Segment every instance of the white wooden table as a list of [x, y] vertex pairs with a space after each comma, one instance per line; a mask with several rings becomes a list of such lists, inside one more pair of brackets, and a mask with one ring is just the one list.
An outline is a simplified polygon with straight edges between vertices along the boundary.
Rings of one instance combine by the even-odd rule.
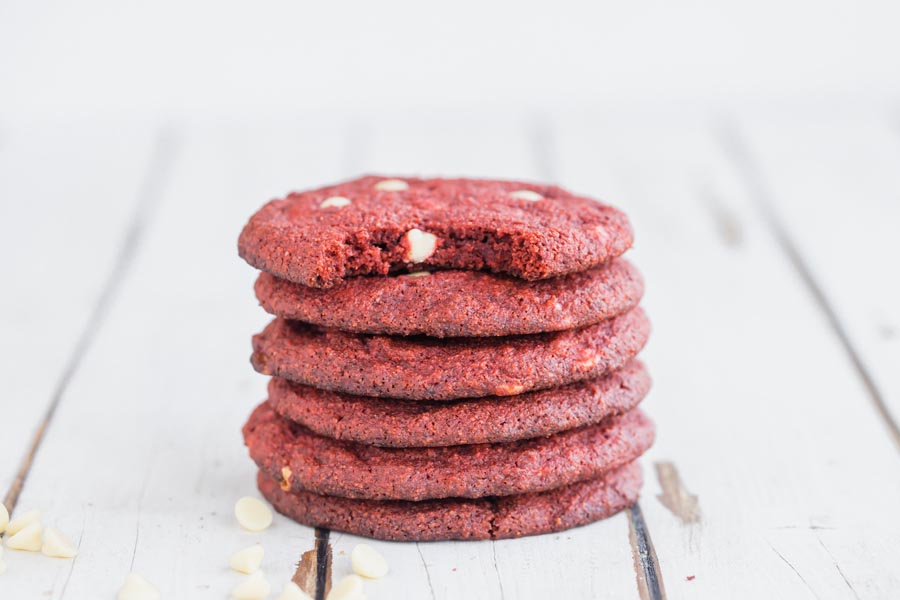
[[[264, 201], [288, 191], [361, 173], [473, 175], [548, 180], [612, 201], [631, 214], [638, 237], [632, 256], [649, 282], [645, 304], [656, 326], [646, 357], [656, 382], [645, 408], [658, 424], [658, 442], [643, 460], [646, 482], [639, 508], [574, 531], [519, 540], [457, 543], [372, 543], [389, 559], [391, 574], [366, 586], [368, 598], [896, 598], [900, 596], [900, 131], [896, 109], [860, 110], [757, 112], [715, 115], [591, 110], [556, 114], [308, 114], [304, 118], [151, 123], [80, 121], [0, 122], [0, 373], [0, 491], [16, 512], [35, 508], [78, 543], [80, 554], [72, 561], [6, 550], [7, 572], [0, 577], [1, 600], [112, 598], [128, 571], [138, 571], [159, 587], [165, 598], [224, 598], [241, 577], [226, 566], [230, 553], [258, 540], [265, 546], [264, 569], [277, 592], [292, 575], [302, 553], [317, 547], [316, 532], [281, 517], [262, 535], [240, 531], [231, 511], [237, 497], [254, 493], [255, 470], [242, 445], [240, 426], [264, 393], [265, 380], [248, 365], [249, 337], [268, 321], [251, 294], [254, 272], [236, 257], [236, 237], [246, 218]], [[349, 552], [360, 538], [319, 531], [319, 548], [333, 547], [333, 579], [349, 573]]]

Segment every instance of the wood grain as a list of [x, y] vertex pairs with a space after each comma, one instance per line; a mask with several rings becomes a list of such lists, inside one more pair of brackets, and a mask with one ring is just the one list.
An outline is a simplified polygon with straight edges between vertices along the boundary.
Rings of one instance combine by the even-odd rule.
[[900, 181], [897, 165], [900, 160], [900, 131], [895, 127], [888, 110], [870, 116], [855, 115], [833, 120], [817, 113], [797, 115], [789, 129], [780, 127], [784, 118], [766, 121], [751, 118], [745, 127], [731, 127], [725, 131], [726, 142], [740, 164], [778, 240], [843, 347], [885, 429], [900, 452], [900, 358], [900, 278], [890, 275], [900, 254], [900, 239], [896, 234]]
[[[803, 598], [886, 598], [899, 592], [897, 507], [900, 503], [900, 456], [859, 368], [865, 368], [889, 415], [896, 415], [897, 279], [888, 276], [900, 224], [900, 142], [883, 115], [738, 115], [733, 120], [745, 159], [723, 141], [720, 123], [703, 115], [627, 111], [549, 114], [407, 112], [187, 123], [168, 175], [156, 178], [156, 208], [124, 266], [116, 267], [153, 153], [155, 126], [130, 130], [103, 124], [17, 129], [0, 146], [0, 192], [42, 200], [34, 206], [0, 202], [3, 223], [18, 223], [2, 242], [6, 257], [25, 252], [28, 261], [4, 261], [0, 270], [24, 292], [1, 297], [4, 424], [0, 445], [8, 485], [67, 368], [73, 364], [21, 494], [19, 508], [38, 508], [80, 546], [74, 562], [8, 551], [0, 596], [76, 599], [112, 596], [128, 571], [141, 572], [169, 598], [222, 598], [241, 578], [226, 568], [229, 554], [257, 540], [267, 549], [263, 569], [276, 591], [295, 574], [298, 557], [315, 552], [316, 596], [324, 593], [320, 570], [330, 544], [332, 579], [349, 574], [351, 548], [365, 540], [387, 558], [391, 572], [381, 580], [365, 582], [369, 598]], [[656, 383], [644, 406], [658, 424], [658, 441], [645, 460], [645, 488], [639, 507], [603, 522], [557, 534], [517, 540], [408, 544], [371, 541], [337, 532], [319, 533], [277, 515], [272, 529], [257, 535], [239, 530], [231, 513], [236, 498], [254, 494], [254, 469], [241, 444], [239, 429], [266, 384], [248, 365], [249, 337], [268, 320], [252, 297], [253, 272], [236, 257], [235, 238], [246, 217], [262, 202], [289, 189], [340, 179], [357, 171], [553, 179], [579, 191], [609, 198], [630, 213], [638, 235], [633, 257], [649, 283], [646, 306], [656, 328], [645, 356]], [[46, 245], [35, 238], [33, 222], [47, 229]], [[91, 336], [71, 362], [85, 329]], [[114, 291], [100, 299], [116, 271]], [[91, 320], [99, 301], [103, 318]], [[826, 311], [810, 280], [831, 309]]]
[[[574, 188], [600, 192], [622, 205], [633, 219], [637, 233], [633, 257], [648, 281], [645, 304], [655, 328], [645, 354], [655, 385], [644, 406], [657, 423], [659, 436], [647, 458], [654, 462], [673, 461], [702, 504], [702, 521], [687, 524], [653, 498], [662, 491], [652, 478], [646, 482], [641, 504], [654, 541], [669, 597], [855, 597], [853, 590], [868, 590], [868, 597], [883, 597], [900, 584], [884, 552], [900, 539], [887, 507], [900, 503], [900, 482], [884, 474], [898, 471], [900, 461], [845, 351], [774, 236], [740, 168], [721, 145], [716, 121], [683, 115], [676, 119], [663, 112], [634, 121], [613, 116], [573, 114], [559, 119], [555, 132], [561, 178]], [[723, 238], [718, 220], [707, 208], [711, 193], [741, 232], [740, 245]]]
[[139, 191], [154, 145], [154, 128], [140, 125], [99, 128], [83, 123], [50, 122], [4, 126], [0, 154], [0, 221], [4, 225], [0, 243], [0, 281], [6, 282], [0, 313], [0, 360], [4, 364], [1, 387], [3, 423], [10, 423], [0, 437], [0, 494], [12, 509], [49, 420], [102, 317], [112, 272], [127, 240], [126, 227], [134, 213]]

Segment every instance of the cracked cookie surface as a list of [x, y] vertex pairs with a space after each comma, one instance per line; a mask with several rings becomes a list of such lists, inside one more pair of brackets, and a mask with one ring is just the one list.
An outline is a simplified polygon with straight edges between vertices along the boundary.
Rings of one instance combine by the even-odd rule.
[[633, 233], [627, 217], [620, 210], [589, 198], [577, 196], [556, 186], [508, 181], [465, 179], [388, 179], [377, 176], [368, 176], [316, 190], [294, 193], [265, 205], [252, 216], [239, 237], [238, 254], [254, 267], [303, 285], [328, 289], [348, 277], [363, 275], [383, 275], [428, 267], [503, 273], [530, 281], [582, 271], [601, 264], [624, 253], [632, 245]]

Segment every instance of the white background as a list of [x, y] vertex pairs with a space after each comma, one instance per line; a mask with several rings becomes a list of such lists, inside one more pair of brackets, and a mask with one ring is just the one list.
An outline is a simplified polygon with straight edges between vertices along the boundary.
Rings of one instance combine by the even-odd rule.
[[417, 1], [259, 1], [52, 2], [6, 0], [0, 4], [0, 111], [9, 115], [68, 113], [255, 113], [274, 110], [289, 112], [310, 108], [459, 107], [547, 108], [598, 103], [647, 104], [679, 102], [708, 106], [756, 102], [821, 103], [893, 99], [900, 95], [900, 38], [896, 33], [900, 14], [897, 2], [861, 1], [651, 2], [500, 2], [461, 0], [440, 3]]

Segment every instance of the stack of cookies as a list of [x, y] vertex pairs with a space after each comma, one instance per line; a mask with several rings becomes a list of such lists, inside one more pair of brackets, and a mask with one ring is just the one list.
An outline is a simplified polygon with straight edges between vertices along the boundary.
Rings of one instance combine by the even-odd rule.
[[261, 305], [276, 317], [253, 341], [252, 365], [271, 377], [268, 400], [255, 409], [244, 428], [245, 443], [259, 468], [258, 487], [277, 510], [305, 524], [394, 540], [495, 539], [558, 531], [606, 517], [636, 502], [642, 478], [636, 459], [653, 443], [653, 425], [636, 407], [650, 389], [649, 375], [635, 358], [647, 340], [650, 325], [638, 304], [644, 288], [639, 272], [620, 256], [632, 245], [632, 231], [626, 217], [617, 209], [553, 186], [488, 180], [392, 179], [371, 176], [269, 202], [250, 219], [239, 239], [240, 256], [262, 271], [254, 288]]

